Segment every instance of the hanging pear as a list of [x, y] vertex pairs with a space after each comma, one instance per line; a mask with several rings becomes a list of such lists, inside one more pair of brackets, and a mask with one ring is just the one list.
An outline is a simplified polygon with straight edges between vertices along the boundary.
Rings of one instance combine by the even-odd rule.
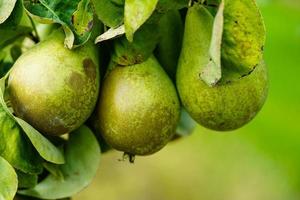
[[97, 50], [92, 43], [88, 43], [84, 46], [73, 50], [70, 50], [64, 47], [64, 35], [61, 30], [56, 30], [51, 36], [22, 55], [15, 63], [9, 77], [8, 86], [9, 99], [16, 115], [22, 118], [42, 133], [50, 135], [59, 135], [71, 132], [83, 124], [90, 115], [94, 108], [97, 100], [99, 88], [99, 71]]
[[267, 71], [263, 61], [257, 65], [253, 72], [248, 75], [238, 78], [231, 78], [233, 72], [229, 70], [230, 66], [223, 68], [222, 77], [221, 81], [213, 87], [208, 86], [201, 78], [201, 72], [210, 60], [209, 52], [213, 23], [213, 18], [207, 9], [197, 4], [190, 8], [187, 14], [185, 28], [182, 50], [179, 61], [177, 75], [177, 86], [181, 101], [191, 116], [200, 124], [206, 127], [214, 130], [223, 131], [234, 130], [248, 123], [258, 112], [262, 107], [267, 96], [268, 84]]
[[175, 88], [170, 79], [153, 56], [141, 64], [124, 67], [120, 66], [115, 66], [106, 76], [102, 86], [97, 113], [96, 125], [99, 129], [107, 143], [117, 150], [122, 151], [130, 155], [147, 155], [155, 153], [165, 146], [174, 134], [179, 117], [180, 109], [179, 102]]

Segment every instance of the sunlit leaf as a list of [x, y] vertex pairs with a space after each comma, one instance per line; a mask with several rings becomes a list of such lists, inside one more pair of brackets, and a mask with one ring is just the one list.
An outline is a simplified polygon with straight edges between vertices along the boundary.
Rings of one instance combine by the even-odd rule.
[[[23, 13], [23, 7], [22, 0], [17, 0], [16, 4], [15, 5], [13, 10], [10, 15], [5, 21], [4, 23], [0, 24], [0, 29], [5, 28], [10, 28], [15, 27], [20, 23]], [[15, 0], [11, 0], [13, 1], [7, 1], [10, 3], [6, 3], [3, 5], [8, 5]], [[0, 0], [0, 8], [1, 6], [1, 1], [3, 0]], [[0, 10], [0, 14], [1, 16], [1, 12]], [[1, 11], [1, 7], [0, 9]]]
[[158, 0], [145, 0], [141, 1], [131, 0], [125, 0], [125, 11], [124, 22], [125, 26], [126, 36], [129, 41], [133, 41], [133, 36], [136, 31], [143, 25], [152, 14], [154, 11], [156, 7]]
[[8, 0], [10, 1], [4, 0], [0, 0], [0, 24], [1, 24], [7, 20], [11, 14], [14, 8], [17, 1], [18, 0]]
[[122, 25], [116, 28], [111, 28], [107, 31], [102, 34], [96, 38], [95, 43], [97, 43], [108, 40], [112, 39], [124, 34], [125, 33], [125, 29], [124, 25]]
[[124, 19], [124, 4], [125, 0], [92, 0], [95, 10], [95, 12], [100, 20], [107, 26], [113, 28], [115, 28], [119, 26], [123, 23]]
[[0, 158], [0, 171], [1, 175], [0, 180], [0, 200], [13, 200], [17, 190], [18, 184], [17, 176], [13, 168], [6, 160], [1, 157]]
[[83, 126], [75, 131], [71, 133], [68, 143], [66, 145], [66, 149], [65, 153], [66, 163], [60, 166], [62, 172], [64, 177], [63, 181], [52, 175], [50, 175], [36, 186], [32, 189], [20, 191], [19, 193], [24, 195], [31, 196], [39, 198], [48, 199], [57, 199], [72, 196], [80, 191], [86, 187], [91, 181], [95, 175], [97, 171], [100, 159], [100, 148], [96, 138], [90, 130], [87, 127]]
[[224, 1], [222, 1], [220, 5], [217, 13], [215, 17], [213, 26], [212, 35], [209, 52], [210, 58], [210, 59], [208, 63], [203, 69], [202, 74], [201, 72], [201, 77], [204, 82], [210, 86], [212, 86], [216, 85], [221, 78], [222, 74], [221, 67], [221, 50], [222, 40], [223, 30], [224, 18], [223, 14], [224, 10]]

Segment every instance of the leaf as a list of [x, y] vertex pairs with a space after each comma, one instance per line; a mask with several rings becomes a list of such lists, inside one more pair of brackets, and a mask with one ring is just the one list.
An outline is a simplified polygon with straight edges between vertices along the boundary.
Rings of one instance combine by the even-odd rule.
[[208, 63], [203, 69], [201, 76], [202, 79], [207, 85], [212, 86], [216, 85], [218, 83], [222, 76], [221, 63], [221, 52], [222, 40], [223, 30], [224, 18], [223, 14], [224, 10], [224, 0], [222, 0], [217, 13], [215, 17], [213, 26], [212, 35], [209, 52], [210, 58], [209, 62]]
[[46, 160], [53, 163], [58, 164], [63, 164], [64, 162], [64, 158], [60, 150], [56, 147], [48, 140], [41, 134], [29, 124], [21, 118], [15, 117], [15, 119], [22, 128], [32, 143], [42, 157]]
[[[10, 15], [5, 21], [4, 23], [0, 24], [0, 29], [5, 28], [9, 28], [16, 27], [20, 22], [22, 18], [23, 14], [23, 7], [22, 0], [17, 0], [16, 4], [15, 5], [13, 10]], [[2, 0], [0, 0], [1, 3]], [[1, 10], [0, 12], [1, 14]]]
[[18, 169], [24, 172], [31, 173], [42, 173], [42, 160], [28, 139], [24, 134], [22, 130], [11, 116], [6, 113], [2, 106], [0, 106], [0, 155], [8, 161], [13, 167]]
[[13, 200], [14, 197], [16, 193], [18, 185], [18, 182], [16, 173], [13, 168], [6, 160], [1, 157], [0, 158], [0, 170], [1, 174], [0, 183], [0, 200]]
[[43, 158], [48, 161], [57, 164], [63, 164], [64, 162], [64, 158], [62, 152], [50, 142], [41, 134], [25, 121], [19, 118], [14, 116], [11, 111], [7, 106], [4, 100], [5, 86], [5, 82], [7, 77], [3, 77], [5, 78], [0, 79], [0, 103], [7, 114], [18, 123], [23, 130], [26, 134], [33, 145], [42, 158]]
[[176, 76], [176, 72], [179, 58], [182, 47], [183, 34], [184, 30], [184, 26], [182, 18], [178, 10], [171, 10], [164, 14], [159, 23], [159, 30], [161, 37], [159, 42], [154, 53], [159, 62], [171, 79], [175, 82]]
[[10, 1], [4, 0], [0, 0], [0, 24], [1, 24], [7, 20], [11, 14], [14, 8], [17, 1], [18, 0], [8, 0]]
[[115, 28], [119, 26], [123, 23], [124, 19], [124, 6], [125, 0], [92, 0], [95, 10], [95, 12], [99, 19], [100, 20], [107, 26], [113, 28]]
[[89, 0], [40, 0], [36, 1], [28, 0], [24, 0], [24, 5], [26, 9], [32, 17], [42, 23], [58, 23], [62, 25], [66, 35], [65, 44], [69, 49], [77, 47], [82, 45], [87, 42], [90, 36], [93, 22], [93, 14], [91, 5]]
[[10, 28], [5, 28], [5, 29], [0, 27], [0, 34], [1, 38], [0, 43], [0, 49], [2, 49], [6, 46], [10, 44], [10, 43], [14, 41], [18, 38], [24, 36], [25, 36], [32, 31], [32, 28], [25, 26], [20, 26], [16, 27]]
[[125, 33], [125, 29], [124, 25], [122, 25], [116, 28], [111, 28], [107, 31], [102, 34], [96, 38], [95, 43], [97, 43], [108, 40], [113, 39], [119, 36], [124, 34]]
[[266, 32], [263, 20], [259, 10], [254, 0], [225, 0], [224, 19], [224, 30], [222, 44], [222, 70], [226, 73], [235, 74], [235, 78], [239, 78], [243, 76], [247, 75], [252, 72], [257, 65], [261, 62], [263, 55], [263, 51], [265, 43]]
[[38, 175], [36, 174], [30, 174], [22, 172], [18, 170], [15, 172], [17, 173], [18, 181], [18, 187], [21, 188], [33, 188], [36, 184], [37, 186], [38, 179]]
[[133, 36], [136, 31], [143, 25], [152, 14], [154, 11], [156, 7], [158, 0], [145, 0], [141, 1], [133, 0], [125, 0], [125, 13], [124, 20], [126, 35], [127, 39], [131, 42], [133, 41]]
[[2, 51], [0, 51], [0, 63], [4, 60], [6, 56], [6, 52]]
[[159, 0], [157, 6], [156, 10], [157, 9], [160, 13], [165, 13], [169, 11], [170, 10], [179, 10], [183, 8], [188, 7], [190, 0]]
[[96, 138], [90, 130], [86, 126], [82, 126], [77, 130], [71, 133], [69, 140], [66, 146], [65, 156], [66, 160], [65, 164], [60, 166], [62, 172], [64, 176], [64, 181], [59, 180], [54, 175], [50, 175], [36, 186], [32, 189], [24, 190], [19, 191], [19, 193], [24, 195], [31, 196], [44, 199], [57, 199], [72, 196], [77, 193], [83, 189], [91, 182], [97, 171], [100, 159], [100, 148]]
[[21, 56], [22, 52], [21, 45], [18, 45], [16, 44], [12, 46], [10, 50], [10, 54], [13, 61], [14, 62]]
[[72, 21], [76, 35], [78, 35], [85, 39], [83, 42], [85, 43], [89, 39], [93, 25], [93, 11], [90, 2], [90, 0], [83, 0], [79, 2], [77, 10], [73, 13], [72, 17]]
[[13, 64], [14, 63], [4, 61], [3, 63], [2, 61], [2, 64], [0, 60], [0, 79], [1, 78], [7, 74], [7, 73], [11, 68]]
[[132, 43], [128, 41], [125, 36], [120, 37], [114, 40], [113, 41], [113, 46], [112, 61], [120, 65], [127, 66], [141, 63], [148, 59], [152, 54], [160, 39], [160, 31], [157, 31], [159, 26], [158, 24], [146, 23], [135, 33]]
[[46, 162], [43, 164], [45, 169], [49, 172], [55, 177], [58, 179], [63, 180], [64, 180], [64, 177], [61, 170], [60, 171], [60, 166], [52, 163]]
[[191, 135], [197, 124], [191, 117], [183, 107], [181, 110], [180, 120], [179, 122], [176, 130], [176, 134], [182, 136], [186, 136]]

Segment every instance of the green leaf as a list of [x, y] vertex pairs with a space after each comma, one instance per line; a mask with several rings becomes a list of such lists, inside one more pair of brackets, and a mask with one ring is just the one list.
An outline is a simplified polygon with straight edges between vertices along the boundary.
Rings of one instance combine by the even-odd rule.
[[32, 30], [31, 24], [27, 23], [29, 21], [27, 15], [24, 14], [22, 0], [17, 0], [15, 7], [12, 13], [8, 19], [2, 24], [0, 24], [0, 33], [1, 37], [0, 42], [0, 49], [2, 49], [11, 44], [11, 43], [15, 43], [19, 38], [21, 39], [29, 34]]
[[64, 158], [60, 150], [56, 147], [40, 133], [29, 124], [21, 118], [15, 117], [15, 118], [18, 123], [22, 128], [34, 146], [42, 157], [46, 160], [53, 163], [58, 164], [63, 164], [64, 162]]
[[37, 186], [38, 179], [38, 175], [36, 174], [30, 174], [22, 172], [18, 170], [15, 172], [17, 173], [18, 181], [18, 187], [21, 188], [33, 188], [36, 184]]
[[63, 180], [64, 180], [64, 177], [59, 165], [54, 164], [52, 163], [46, 162], [43, 164], [45, 169], [55, 177], [58, 179]]
[[125, 0], [125, 13], [124, 20], [126, 35], [127, 39], [132, 42], [133, 40], [134, 33], [143, 25], [152, 14], [154, 11], [156, 7], [158, 0], [145, 0], [141, 1], [133, 0]]
[[188, 7], [190, 0], [159, 0], [157, 6], [157, 11], [161, 13], [165, 13], [169, 11], [170, 10], [178, 10], [183, 8]]
[[18, 182], [16, 173], [13, 168], [6, 160], [1, 157], [0, 158], [0, 170], [1, 174], [0, 183], [0, 200], [13, 200], [14, 197], [16, 193], [18, 185]]
[[41, 157], [50, 162], [57, 164], [63, 164], [64, 162], [64, 157], [61, 151], [50, 142], [41, 134], [25, 121], [13, 115], [12, 112], [7, 106], [4, 100], [5, 88], [5, 82], [7, 77], [3, 77], [5, 78], [0, 79], [0, 102], [2, 106], [5, 111], [10, 117], [16, 121], [26, 134], [33, 145], [40, 155]]
[[[238, 78], [247, 75], [253, 71], [254, 69], [262, 60], [266, 34], [263, 20], [259, 10], [254, 0], [225, 0], [224, 19], [224, 30], [222, 44], [222, 69], [225, 74], [229, 73], [231, 77]], [[236, 75], [232, 76], [233, 72]]]
[[149, 23], [145, 23], [135, 34], [132, 42], [128, 41], [125, 36], [120, 37], [113, 40], [113, 46], [112, 61], [120, 65], [125, 66], [142, 63], [149, 58], [152, 54], [154, 50], [160, 39], [160, 31], [157, 31], [160, 25]]
[[16, 26], [18, 27], [6, 28], [1, 28], [0, 26], [0, 34], [1, 38], [0, 43], [0, 49], [2, 49], [6, 46], [15, 41], [17, 38], [28, 35], [32, 30], [32, 28], [25, 26]]
[[12, 46], [10, 50], [11, 57], [14, 63], [21, 55], [22, 53], [21, 45], [18, 45], [16, 44]]
[[182, 46], [184, 27], [183, 21], [179, 11], [177, 10], [171, 10], [164, 14], [160, 21], [159, 26], [159, 30], [161, 38], [154, 53], [161, 65], [167, 73], [171, 79], [175, 82], [178, 62]]
[[191, 135], [197, 124], [191, 117], [183, 107], [181, 110], [180, 120], [179, 122], [176, 130], [176, 134], [182, 136], [186, 136]]
[[88, 0], [82, 0], [78, 5], [78, 9], [74, 12], [73, 16], [72, 20], [73, 19], [74, 28], [77, 34], [79, 35], [83, 35], [87, 33], [91, 34], [90, 29], [91, 31], [93, 20], [93, 13], [92, 8], [90, 5], [90, 1]]
[[66, 146], [65, 156], [66, 160], [65, 164], [60, 166], [62, 172], [64, 176], [64, 181], [59, 180], [54, 175], [50, 175], [36, 186], [32, 189], [19, 191], [19, 193], [24, 195], [31, 196], [44, 199], [57, 199], [72, 196], [77, 193], [83, 189], [91, 182], [97, 171], [100, 159], [100, 148], [96, 138], [90, 130], [86, 126], [82, 126], [77, 130], [71, 133], [69, 140]]
[[75, 47], [80, 46], [87, 42], [91, 34], [92, 27], [93, 23], [93, 13], [91, 5], [90, 0], [40, 0], [36, 1], [28, 0], [24, 0], [24, 5], [26, 9], [32, 17], [42, 23], [58, 23], [62, 25], [66, 35], [65, 44], [69, 49]]
[[0, 63], [4, 60], [6, 56], [6, 52], [2, 51], [0, 51]]
[[92, 0], [95, 10], [95, 12], [99, 19], [101, 21], [107, 26], [113, 28], [115, 28], [119, 26], [123, 23], [124, 19], [124, 6], [125, 0]]
[[18, 0], [8, 0], [10, 1], [4, 0], [0, 0], [0, 24], [1, 24], [7, 20], [11, 14], [14, 8], [17, 1]]
[[2, 106], [0, 106], [0, 155], [8, 161], [13, 167], [18, 169], [24, 172], [31, 173], [42, 173], [42, 160], [22, 130], [11, 116], [6, 113]]
[[222, 37], [223, 33], [224, 15], [223, 16], [224, 8], [224, 0], [222, 0], [217, 13], [215, 17], [213, 26], [212, 35], [209, 52], [210, 58], [209, 62], [208, 63], [203, 69], [201, 76], [202, 79], [207, 85], [212, 86], [216, 85], [218, 83], [222, 76], [221, 65], [221, 55]]
[[11, 68], [13, 64], [14, 63], [4, 61], [3, 63], [2, 61], [2, 64], [0, 60], [0, 79], [1, 78], [7, 74], [7, 73]]

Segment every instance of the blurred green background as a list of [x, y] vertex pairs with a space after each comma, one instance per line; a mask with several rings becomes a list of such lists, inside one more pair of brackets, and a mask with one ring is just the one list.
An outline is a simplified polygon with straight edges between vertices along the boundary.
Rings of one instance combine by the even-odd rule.
[[133, 165], [126, 162], [117, 161], [123, 155], [119, 152], [110, 152], [103, 155], [97, 176], [89, 187], [75, 197], [75, 200], [164, 200], [277, 200], [293, 200], [300, 199], [300, 86], [299, 82], [300, 68], [300, 0], [284, 0], [272, 1], [259, 1], [266, 24], [268, 34], [265, 52], [265, 59], [269, 69], [270, 81], [269, 97], [263, 109], [252, 122], [240, 130], [228, 133], [219, 133], [210, 131], [198, 126], [192, 136], [173, 142], [161, 151], [152, 156], [146, 157], [138, 157]]

